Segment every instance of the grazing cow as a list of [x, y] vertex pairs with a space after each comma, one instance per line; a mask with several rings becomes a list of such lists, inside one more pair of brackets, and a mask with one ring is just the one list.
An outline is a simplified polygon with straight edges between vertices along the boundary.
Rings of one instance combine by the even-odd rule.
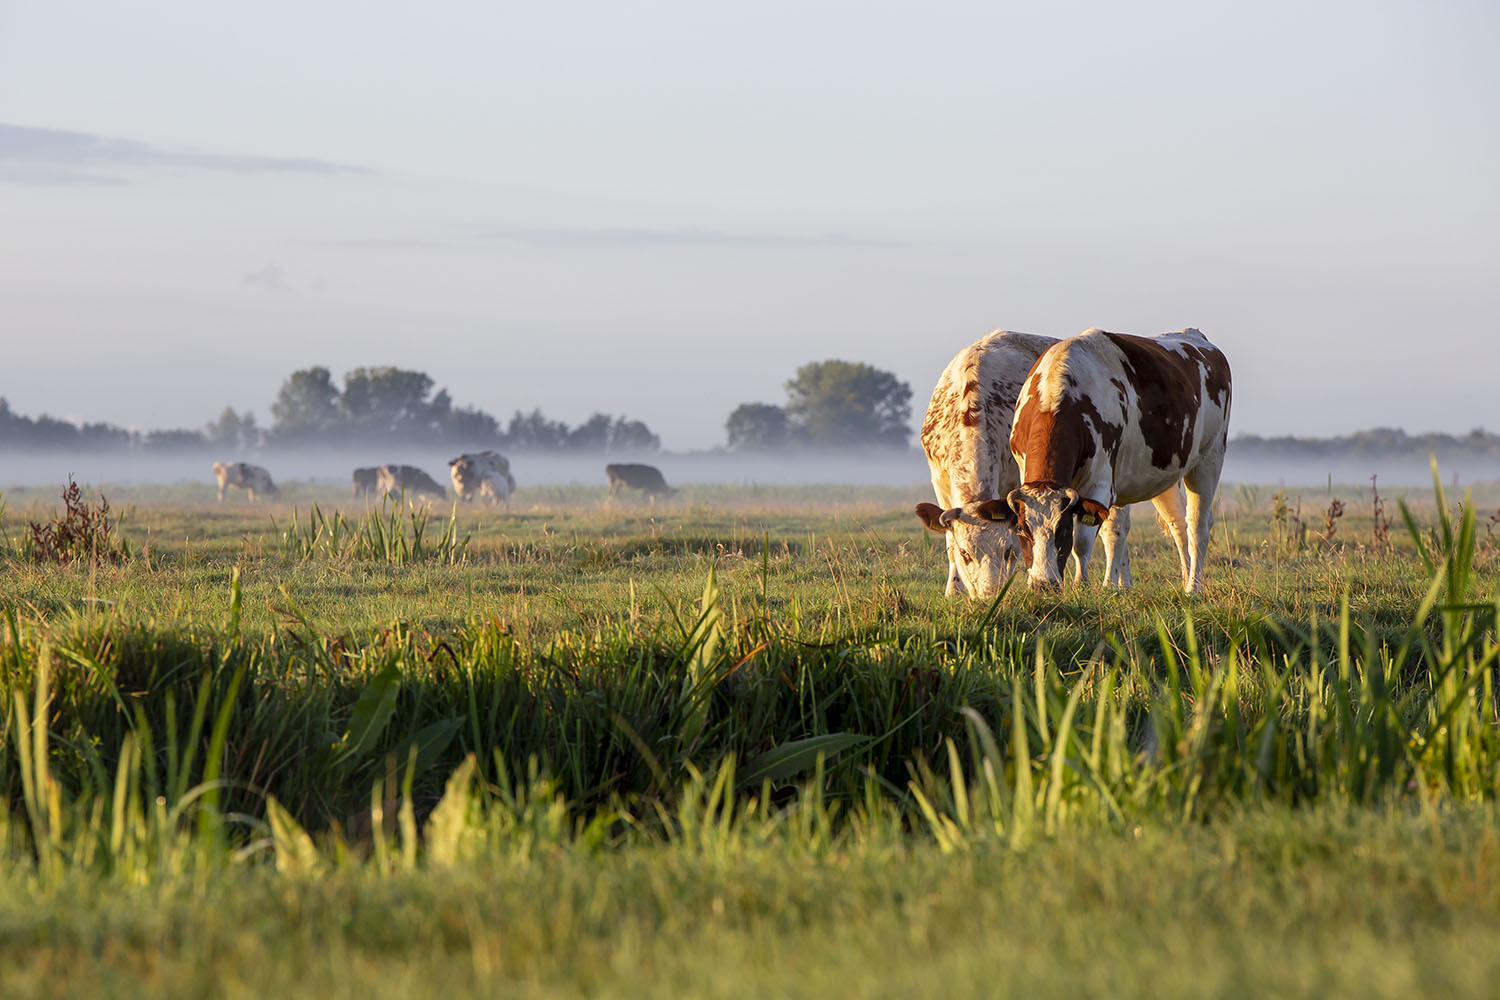
[[996, 593], [1021, 561], [1021, 545], [1015, 532], [1017, 517], [1003, 498], [1022, 483], [1008, 441], [1017, 398], [1031, 366], [1056, 339], [998, 329], [959, 351], [940, 376], [925, 415], [921, 436], [938, 504], [919, 503], [915, 513], [928, 528], [945, 535], [949, 567], [945, 594], [985, 599]]
[[414, 496], [421, 494], [427, 494], [442, 498], [446, 497], [446, 490], [423, 470], [413, 466], [401, 464], [385, 464], [377, 468], [377, 492], [384, 496], [396, 496], [403, 493]]
[[[1211, 508], [1226, 452], [1232, 378], [1226, 357], [1195, 328], [1148, 338], [1090, 330], [1047, 349], [1028, 376], [1016, 410], [1010, 442], [1023, 481], [1007, 498], [1018, 517], [1030, 587], [1054, 587], [1061, 582], [1062, 565], [1070, 548], [1085, 567], [1096, 529], [1102, 522], [1108, 566], [1124, 560], [1123, 539], [1128, 520], [1127, 504], [1151, 500], [1177, 546], [1185, 591], [1200, 590], [1212, 518]], [[1130, 581], [1126, 567], [1120, 582]]]
[[354, 468], [352, 475], [353, 495], [357, 497], [363, 494], [367, 495], [374, 492], [377, 488], [378, 482], [378, 468], [374, 467]]
[[280, 494], [267, 470], [259, 466], [243, 462], [214, 462], [213, 468], [218, 484], [218, 499], [221, 503], [225, 497], [226, 488], [233, 487], [246, 490], [251, 501], [257, 500], [257, 494], [268, 496], [275, 496]]
[[470, 502], [477, 491], [482, 500], [488, 503], [504, 502], [508, 505], [510, 497], [516, 488], [516, 481], [511, 473], [508, 459], [492, 450], [477, 453], [464, 453], [449, 462], [451, 480], [460, 498]]
[[642, 464], [606, 464], [605, 471], [609, 484], [611, 496], [616, 496], [624, 488], [638, 489], [654, 503], [657, 496], [670, 497], [675, 495], [678, 491], [667, 486], [661, 472], [653, 466]]

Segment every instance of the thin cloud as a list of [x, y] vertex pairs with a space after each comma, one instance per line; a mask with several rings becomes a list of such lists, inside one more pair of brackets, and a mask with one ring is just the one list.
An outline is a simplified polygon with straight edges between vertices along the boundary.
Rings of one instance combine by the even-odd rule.
[[319, 245], [375, 250], [489, 251], [505, 245], [519, 245], [581, 249], [644, 249], [663, 248], [768, 250], [888, 248], [903, 245], [895, 241], [839, 232], [809, 233], [755, 233], [718, 230], [630, 228], [585, 228], [546, 227], [542, 228], [477, 228], [445, 236], [417, 237], [389, 237], [320, 241]]
[[194, 150], [174, 150], [132, 140], [115, 138], [86, 133], [0, 123], [0, 179], [33, 184], [93, 184], [126, 183], [125, 179], [112, 171], [168, 168], [231, 173], [293, 173], [323, 175], [368, 173], [368, 169], [309, 158], [207, 153]]
[[288, 292], [293, 290], [284, 271], [280, 266], [273, 264], [268, 264], [263, 267], [244, 276], [241, 281], [242, 286], [261, 289], [272, 292]]
[[88, 172], [36, 163], [9, 163], [0, 158], [0, 182], [44, 186], [115, 186], [129, 184], [126, 178], [111, 174]]
[[843, 233], [747, 233], [712, 230], [625, 228], [536, 228], [488, 230], [479, 234], [480, 239], [541, 245], [618, 248], [641, 247], [718, 247], [744, 249], [807, 249], [884, 247], [892, 245], [886, 241]]

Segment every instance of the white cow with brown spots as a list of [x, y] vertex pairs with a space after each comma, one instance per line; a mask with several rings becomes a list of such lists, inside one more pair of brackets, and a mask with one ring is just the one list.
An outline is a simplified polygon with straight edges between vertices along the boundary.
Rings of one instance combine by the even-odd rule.
[[471, 501], [476, 493], [487, 503], [505, 502], [508, 506], [510, 497], [516, 488], [516, 481], [511, 473], [508, 460], [493, 450], [487, 450], [479, 453], [465, 453], [449, 461], [451, 481], [460, 498], [466, 501]]
[[1151, 500], [1178, 548], [1184, 588], [1190, 594], [1200, 589], [1212, 518], [1212, 503], [1226, 454], [1232, 378], [1226, 357], [1195, 328], [1149, 338], [1091, 330], [1050, 347], [1027, 376], [1016, 410], [1009, 444], [1020, 470], [1021, 484], [1006, 497], [1017, 518], [1030, 587], [1057, 587], [1070, 550], [1085, 572], [1097, 530], [1106, 545], [1106, 576], [1126, 586], [1130, 581], [1124, 546], [1129, 504]]
[[915, 514], [930, 529], [945, 535], [949, 566], [945, 594], [985, 599], [996, 593], [1021, 562], [1021, 546], [1015, 531], [1018, 518], [1003, 498], [1022, 481], [1009, 447], [1012, 418], [1020, 390], [1032, 365], [1056, 339], [998, 329], [959, 351], [941, 374], [928, 405], [921, 433], [937, 503], [918, 503]]
[[218, 483], [218, 499], [221, 503], [225, 497], [226, 489], [232, 487], [246, 490], [251, 501], [257, 500], [257, 494], [264, 496], [278, 496], [279, 492], [268, 471], [259, 466], [243, 462], [214, 462], [213, 469]]

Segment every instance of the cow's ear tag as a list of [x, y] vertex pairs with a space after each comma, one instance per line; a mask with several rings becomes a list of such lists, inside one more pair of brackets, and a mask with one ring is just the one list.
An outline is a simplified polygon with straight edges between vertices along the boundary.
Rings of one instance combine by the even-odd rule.
[[1093, 527], [1099, 526], [1108, 513], [1108, 507], [1093, 500], [1086, 499], [1081, 501], [1079, 519], [1080, 523], [1086, 526]]

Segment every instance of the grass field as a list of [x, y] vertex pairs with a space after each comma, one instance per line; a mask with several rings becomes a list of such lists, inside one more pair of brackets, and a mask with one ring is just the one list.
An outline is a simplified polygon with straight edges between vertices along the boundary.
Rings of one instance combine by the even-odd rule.
[[38, 563], [28, 524], [60, 517], [56, 496], [7, 491], [0, 519], [0, 663], [5, 683], [0, 775], [9, 802], [0, 832], [0, 995], [267, 995], [1111, 996], [1490, 995], [1500, 919], [1500, 741], [1495, 690], [1499, 496], [1482, 492], [1464, 504], [1433, 489], [1386, 499], [1387, 531], [1377, 532], [1368, 488], [1225, 490], [1203, 596], [1183, 597], [1168, 544], [1147, 515], [1134, 519], [1131, 592], [1072, 586], [1053, 596], [1016, 589], [991, 606], [944, 600], [944, 548], [910, 513], [920, 489], [692, 487], [656, 508], [580, 487], [521, 491], [510, 511], [372, 508], [316, 486], [292, 484], [277, 504], [216, 503], [208, 486], [106, 490], [126, 552], [95, 535], [68, 564]]

